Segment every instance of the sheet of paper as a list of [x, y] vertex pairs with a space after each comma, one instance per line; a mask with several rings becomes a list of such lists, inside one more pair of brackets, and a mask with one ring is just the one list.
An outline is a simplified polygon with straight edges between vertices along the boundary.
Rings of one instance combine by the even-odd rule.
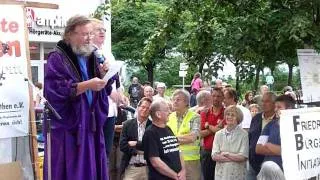
[[261, 135], [258, 140], [257, 143], [258, 144], [260, 144], [265, 145], [268, 141], [269, 136], [263, 135]]
[[107, 81], [115, 75], [115, 74], [119, 72], [121, 68], [124, 64], [124, 62], [122, 61], [115, 61], [111, 63], [108, 71], [104, 77], [103, 79], [105, 82], [109, 82]]

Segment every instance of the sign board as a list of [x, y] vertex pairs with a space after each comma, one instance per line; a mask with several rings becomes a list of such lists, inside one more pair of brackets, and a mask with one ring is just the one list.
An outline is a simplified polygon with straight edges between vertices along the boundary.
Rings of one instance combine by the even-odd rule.
[[1, 15], [0, 16], [0, 41], [1, 45], [0, 52], [0, 138], [7, 138], [12, 137], [27, 136], [29, 131], [29, 89], [28, 84], [25, 80], [25, 77], [28, 77], [28, 67], [26, 45], [27, 41], [25, 35], [24, 10], [21, 6], [11, 5], [1, 5], [0, 8]]
[[187, 71], [179, 71], [179, 77], [186, 77], [187, 73]]
[[189, 66], [188, 67], [187, 63], [180, 63], [180, 71], [186, 71], [187, 70]]
[[319, 180], [320, 178], [320, 112], [320, 108], [309, 108], [289, 110], [281, 111], [280, 122], [281, 150], [283, 165], [284, 172], [286, 179], [291, 180], [292, 179], [302, 180], [306, 179]]
[[66, 26], [67, 21], [70, 16], [66, 17], [63, 12], [59, 10], [51, 9], [35, 8], [27, 7], [26, 10], [26, 17], [27, 25], [29, 32], [29, 40], [31, 41], [46, 42], [57, 42], [62, 39], [61, 37]]
[[319, 93], [320, 85], [320, 55], [315, 50], [311, 49], [298, 49], [297, 51], [298, 55], [299, 65], [300, 70], [301, 82], [303, 94], [303, 102], [306, 103], [312, 102], [316, 102], [320, 101], [320, 91]]

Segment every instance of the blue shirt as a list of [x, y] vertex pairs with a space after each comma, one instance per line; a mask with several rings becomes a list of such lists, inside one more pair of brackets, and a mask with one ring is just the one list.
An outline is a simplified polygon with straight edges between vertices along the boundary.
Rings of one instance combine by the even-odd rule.
[[[279, 120], [273, 120], [267, 124], [263, 130], [261, 135], [265, 135], [270, 137], [268, 137], [268, 142], [276, 145], [280, 145], [281, 147], [280, 131]], [[266, 155], [264, 159], [264, 161], [272, 161], [278, 164], [282, 170], [282, 157], [280, 156], [270, 155]]]
[[[89, 78], [87, 68], [87, 61], [86, 57], [78, 55], [79, 56], [77, 56], [80, 68], [83, 81], [85, 81], [89, 80]], [[90, 89], [85, 92], [86, 94], [89, 105], [91, 105], [93, 100], [92, 89], [91, 91]]]

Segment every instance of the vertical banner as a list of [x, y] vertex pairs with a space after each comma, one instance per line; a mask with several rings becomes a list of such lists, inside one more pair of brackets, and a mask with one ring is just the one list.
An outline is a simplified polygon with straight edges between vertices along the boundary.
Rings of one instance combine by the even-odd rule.
[[319, 91], [320, 87], [320, 54], [315, 51], [316, 50], [310, 49], [298, 49], [297, 51], [299, 63], [300, 72], [302, 89], [303, 91], [303, 102], [305, 103], [316, 102], [320, 101], [320, 95]]
[[1, 15], [0, 16], [0, 85], [0, 138], [6, 138], [24, 136], [28, 136], [29, 114], [29, 90], [28, 83], [24, 80], [28, 76], [28, 72], [26, 48], [26, 43], [24, 17], [24, 8], [18, 5], [1, 5], [0, 8]]
[[285, 176], [287, 180], [320, 180], [320, 108], [319, 107], [315, 108], [299, 109], [281, 111], [280, 124], [281, 146], [281, 150], [283, 165]]

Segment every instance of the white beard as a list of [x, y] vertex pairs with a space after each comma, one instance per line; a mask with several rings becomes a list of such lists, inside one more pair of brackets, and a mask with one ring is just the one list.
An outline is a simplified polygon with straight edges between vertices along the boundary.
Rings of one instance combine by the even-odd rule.
[[89, 44], [80, 46], [71, 45], [71, 47], [74, 53], [79, 55], [88, 56], [94, 51], [94, 46], [92, 44]]

